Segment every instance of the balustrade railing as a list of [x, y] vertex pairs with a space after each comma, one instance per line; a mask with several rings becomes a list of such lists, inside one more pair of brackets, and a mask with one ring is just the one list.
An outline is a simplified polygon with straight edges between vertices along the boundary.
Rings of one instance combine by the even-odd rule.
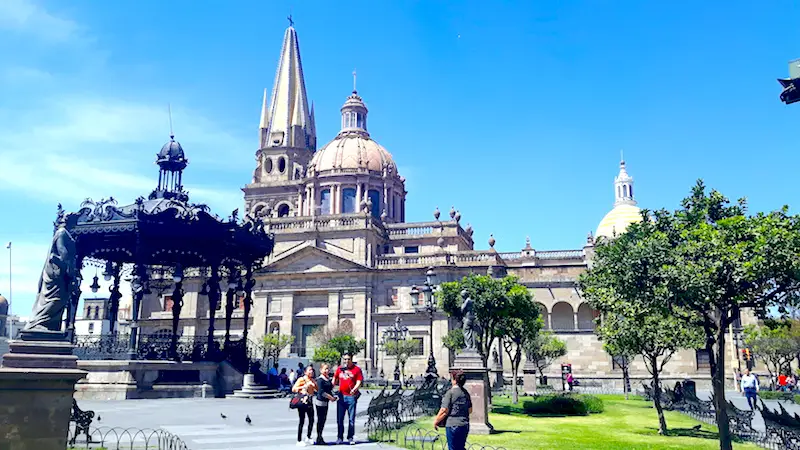
[[537, 259], [550, 260], [561, 260], [580, 259], [584, 259], [583, 250], [553, 250], [551, 251], [536, 251], [535, 255]]

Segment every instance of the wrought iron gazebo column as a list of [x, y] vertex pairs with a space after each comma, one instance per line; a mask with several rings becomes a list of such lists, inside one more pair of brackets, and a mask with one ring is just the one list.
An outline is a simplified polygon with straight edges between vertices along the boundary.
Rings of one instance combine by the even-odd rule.
[[220, 268], [218, 264], [211, 265], [211, 274], [208, 283], [209, 316], [208, 333], [208, 340], [207, 344], [209, 353], [215, 351], [214, 342], [215, 322], [216, 310], [221, 300], [220, 280], [219, 271]]
[[249, 265], [246, 272], [246, 281], [244, 285], [245, 298], [244, 299], [244, 317], [243, 340], [245, 347], [245, 352], [247, 351], [248, 341], [249, 319], [251, 307], [253, 302], [252, 297], [252, 292], [255, 285], [255, 281], [253, 278], [253, 274], [252, 265]]
[[138, 343], [138, 337], [139, 325], [138, 321], [141, 304], [144, 296], [148, 290], [148, 278], [146, 266], [138, 263], [134, 268], [134, 273], [131, 281], [132, 299], [132, 304], [131, 327], [129, 339], [129, 359], [136, 359]]
[[174, 359], [178, 359], [177, 350], [178, 327], [180, 322], [180, 315], [183, 304], [183, 298], [184, 292], [182, 286], [182, 279], [176, 278], [175, 285], [172, 296], [173, 303], [172, 308], [173, 317], [172, 320], [172, 332], [170, 350], [170, 354]]
[[230, 338], [230, 329], [234, 307], [235, 287], [235, 269], [232, 267], [228, 279], [228, 288], [226, 293], [225, 318], [225, 329], [224, 346], [226, 350], [229, 348]]
[[113, 283], [110, 292], [108, 317], [109, 323], [109, 334], [115, 335], [117, 331], [119, 303], [122, 296], [120, 289], [120, 276], [121, 264], [117, 263], [112, 266], [112, 271]]

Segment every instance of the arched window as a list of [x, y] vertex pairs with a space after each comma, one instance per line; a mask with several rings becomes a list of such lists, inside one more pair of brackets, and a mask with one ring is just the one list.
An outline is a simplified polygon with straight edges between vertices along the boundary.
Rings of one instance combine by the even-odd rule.
[[574, 314], [574, 310], [570, 304], [562, 301], [553, 305], [551, 315], [551, 324], [553, 330], [570, 331], [575, 331]]
[[352, 188], [346, 188], [342, 190], [342, 213], [355, 213], [357, 208], [356, 193], [356, 189]]
[[547, 308], [546, 308], [544, 304], [540, 303], [535, 303], [538, 308], [540, 312], [540, 316], [543, 322], [544, 326], [545, 329], [549, 329], [549, 325]]
[[631, 185], [629, 185], [629, 193], [630, 197], [633, 197], [634, 196], [633, 191], [633, 186]]
[[281, 204], [278, 208], [278, 217], [286, 217], [289, 215], [290, 209], [289, 205], [284, 203], [285, 204]]
[[628, 197], [628, 187], [627, 185], [623, 185], [623, 192], [625, 197]]
[[94, 313], [94, 319], [99, 319], [99, 306], [95, 306]]
[[595, 311], [588, 305], [590, 304], [584, 302], [580, 304], [577, 311], [578, 323], [578, 329], [583, 331], [592, 330], [596, 329], [596, 324], [594, 320], [596, 316]]
[[331, 214], [331, 193], [330, 189], [325, 189], [320, 192], [320, 197], [321, 201], [320, 206], [320, 213], [324, 215]]
[[372, 204], [371, 209], [371, 213], [373, 217], [378, 218], [380, 217], [381, 211], [380, 199], [380, 195], [379, 191], [375, 190], [368, 190], [368, 196]]

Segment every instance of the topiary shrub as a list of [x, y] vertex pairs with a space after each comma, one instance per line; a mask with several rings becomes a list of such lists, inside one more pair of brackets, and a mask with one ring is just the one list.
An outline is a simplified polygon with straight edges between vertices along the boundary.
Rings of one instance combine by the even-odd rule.
[[780, 391], [771, 391], [761, 390], [758, 394], [762, 399], [767, 400], [789, 400], [789, 401], [793, 400], [794, 396], [792, 393]]
[[575, 396], [563, 395], [544, 395], [523, 402], [523, 410], [530, 415], [557, 415], [564, 416], [587, 415], [589, 411], [587, 404]]
[[588, 412], [593, 414], [600, 413], [604, 412], [604, 403], [601, 398], [593, 395], [582, 395], [584, 394], [576, 396], [586, 404]]

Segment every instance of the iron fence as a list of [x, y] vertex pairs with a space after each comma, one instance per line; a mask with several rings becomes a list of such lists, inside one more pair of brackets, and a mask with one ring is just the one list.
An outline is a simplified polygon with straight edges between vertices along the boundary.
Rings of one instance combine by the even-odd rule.
[[[112, 427], [100, 427], [98, 428], [91, 428], [88, 434], [81, 434], [72, 440], [67, 446], [68, 450], [100, 449], [109, 450], [188, 450], [187, 445], [177, 436], [161, 429], [147, 429]], [[69, 435], [74, 436], [74, 424]]]

